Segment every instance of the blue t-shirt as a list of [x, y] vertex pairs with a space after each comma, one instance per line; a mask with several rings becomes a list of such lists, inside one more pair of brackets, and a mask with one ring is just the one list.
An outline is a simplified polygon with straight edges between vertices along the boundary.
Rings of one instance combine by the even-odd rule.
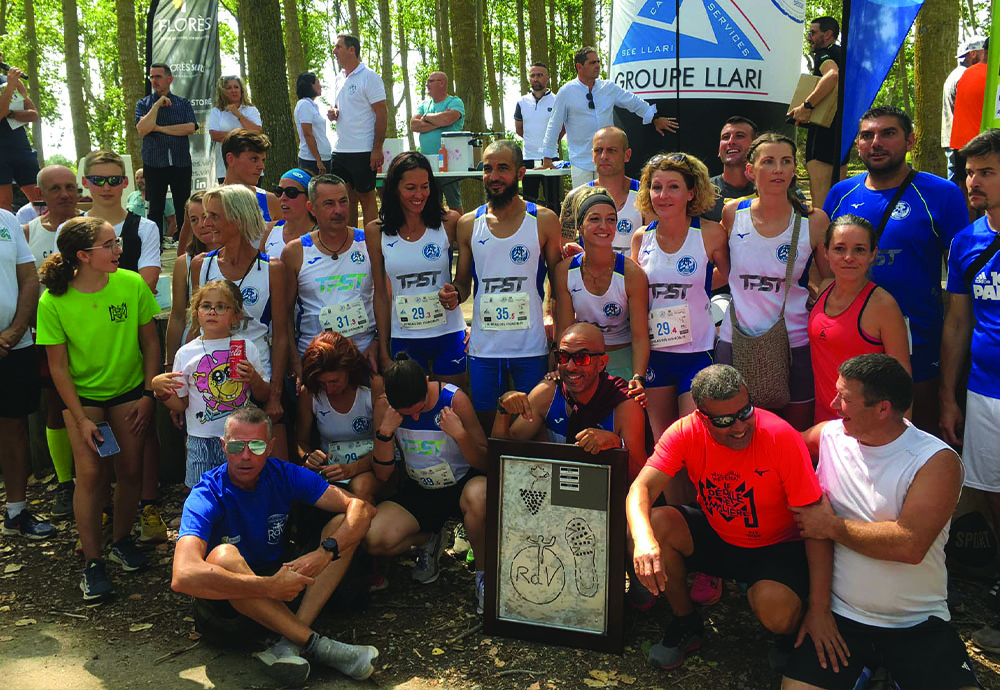
[[971, 286], [965, 282], [965, 274], [968, 268], [982, 253], [996, 236], [985, 215], [958, 233], [951, 244], [948, 266], [947, 291], [956, 294], [971, 294], [975, 319], [971, 347], [971, 367], [967, 388], [983, 396], [1000, 399], [1000, 252], [994, 255], [973, 278]]
[[[919, 172], [898, 203], [886, 225], [880, 241], [878, 255], [871, 271], [873, 281], [888, 291], [896, 300], [904, 316], [908, 318], [914, 346], [940, 347], [943, 318], [940, 287], [942, 258], [956, 233], [968, 224], [968, 214], [963, 195], [957, 185], [935, 175]], [[886, 207], [896, 193], [896, 188], [876, 191], [866, 188], [867, 172], [837, 183], [826, 197], [824, 210], [832, 220], [841, 215], [850, 214], [861, 216], [877, 227]]]
[[296, 502], [314, 505], [330, 485], [322, 476], [296, 465], [273, 458], [268, 458], [254, 490], [247, 492], [233, 485], [228, 475], [228, 464], [221, 465], [205, 473], [192, 490], [184, 504], [179, 537], [192, 535], [207, 541], [209, 552], [219, 544], [227, 543], [235, 546], [251, 568], [258, 569], [283, 558], [287, 536], [288, 522], [292, 504]]

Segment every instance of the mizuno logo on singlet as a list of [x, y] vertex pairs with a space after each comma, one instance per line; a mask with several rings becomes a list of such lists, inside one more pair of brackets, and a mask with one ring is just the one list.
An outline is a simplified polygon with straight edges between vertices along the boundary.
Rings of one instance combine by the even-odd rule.
[[552, 422], [554, 423], [552, 424], [560, 424], [565, 421], [565, 417], [560, 417], [556, 418], [553, 418]]
[[749, 233], [736, 233], [738, 238], [741, 239], [742, 239], [748, 236], [751, 233], [747, 232]]
[[572, 290], [571, 288], [571, 293], [576, 293], [582, 291], [582, 288], [573, 288]]
[[388, 247], [394, 247], [398, 242], [398, 240], [395, 241], [386, 243]]
[[339, 291], [345, 291], [355, 289], [360, 289], [367, 274], [343, 274], [314, 279], [320, 286], [320, 293]]
[[512, 293], [521, 292], [524, 284], [528, 278], [524, 277], [498, 277], [496, 278], [487, 278], [483, 279], [484, 292], [488, 294], [497, 293]]
[[440, 271], [428, 271], [405, 274], [400, 274], [398, 277], [402, 289], [418, 287], [428, 287], [433, 285]]
[[477, 240], [481, 245], [485, 245], [489, 240], [491, 238], [487, 238], [485, 239]]
[[325, 416], [329, 414], [330, 412], [331, 411], [318, 410], [318, 413], [323, 416]]
[[652, 298], [681, 299], [686, 299], [687, 291], [691, 288], [693, 284], [649, 284], [650, 293]]
[[743, 274], [739, 276], [743, 281], [743, 289], [748, 291], [771, 292], [775, 292], [780, 291], [785, 281], [784, 277], [774, 277], [749, 274]]
[[849, 204], [852, 208], [856, 209], [864, 205], [864, 202], [861, 202], [857, 203]]

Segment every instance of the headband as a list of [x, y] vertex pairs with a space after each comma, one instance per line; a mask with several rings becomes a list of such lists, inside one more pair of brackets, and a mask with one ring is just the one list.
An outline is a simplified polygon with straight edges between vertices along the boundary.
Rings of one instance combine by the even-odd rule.
[[599, 192], [587, 196], [581, 203], [577, 212], [577, 226], [581, 225], [585, 217], [587, 212], [592, 206], [600, 204], [606, 204], [617, 210], [617, 206], [611, 196], [603, 192]]
[[307, 188], [312, 178], [312, 175], [306, 171], [300, 168], [294, 168], [283, 174], [280, 179], [291, 179], [301, 184], [305, 188]]

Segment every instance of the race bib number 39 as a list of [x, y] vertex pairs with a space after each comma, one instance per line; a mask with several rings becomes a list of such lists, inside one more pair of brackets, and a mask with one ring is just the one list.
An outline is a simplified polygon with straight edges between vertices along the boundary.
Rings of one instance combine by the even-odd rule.
[[688, 304], [674, 306], [651, 310], [649, 314], [648, 324], [652, 349], [663, 348], [690, 343], [693, 339], [690, 329], [690, 314]]
[[415, 468], [407, 464], [406, 469], [409, 476], [423, 488], [428, 489], [435, 489], [442, 488], [456, 484], [456, 480], [452, 471], [451, 466], [447, 463], [440, 463], [429, 467]]
[[481, 327], [485, 331], [501, 331], [524, 330], [530, 328], [529, 295], [521, 293], [487, 294], [482, 296], [480, 306]]
[[319, 315], [319, 323], [324, 330], [337, 332], [346, 337], [350, 337], [368, 331], [371, 325], [363, 304], [360, 299], [354, 299], [344, 303], [326, 306], [321, 309]]
[[395, 309], [401, 325], [407, 330], [422, 330], [446, 324], [446, 314], [436, 292], [430, 292], [412, 295], [400, 295], [395, 298]]

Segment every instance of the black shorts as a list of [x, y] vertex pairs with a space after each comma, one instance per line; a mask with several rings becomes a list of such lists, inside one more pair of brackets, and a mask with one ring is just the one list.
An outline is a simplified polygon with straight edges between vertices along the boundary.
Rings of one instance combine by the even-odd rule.
[[[266, 635], [270, 632], [258, 623], [242, 614], [233, 607], [229, 600], [221, 599], [203, 599], [195, 597], [193, 608], [196, 629], [212, 642], [221, 643], [233, 643], [238, 640]], [[269, 577], [277, 573], [283, 564], [301, 555], [289, 552], [283, 558], [266, 565], [252, 569], [256, 576]], [[291, 602], [286, 602], [294, 608], [300, 603], [305, 589]]]
[[438, 489], [424, 489], [408, 478], [402, 481], [402, 485], [396, 495], [389, 499], [411, 514], [417, 521], [421, 532], [439, 532], [449, 519], [462, 519], [460, 500], [466, 485], [475, 477], [484, 475], [475, 469], [470, 469], [457, 483], [451, 486]]
[[334, 152], [331, 159], [331, 164], [329, 172], [342, 178], [358, 193], [366, 193], [375, 189], [376, 171], [371, 169], [371, 152], [352, 152], [348, 153]]
[[[105, 400], [96, 400], [80, 396], [79, 399], [82, 406], [102, 409], [106, 410], [121, 405], [141, 399], [143, 396], [144, 385], [141, 384], [136, 387], [126, 392]], [[63, 403], [63, 409], [67, 409], [67, 406]]]
[[[839, 156], [836, 150], [835, 129], [841, 126], [838, 118], [829, 128], [812, 125], [807, 126], [807, 137], [805, 155], [805, 161], [817, 160], [833, 166]], [[846, 156], [840, 165], [846, 164]]]
[[907, 690], [942, 690], [981, 686], [973, 670], [963, 642], [955, 629], [947, 622], [935, 616], [915, 626], [907, 628], [885, 628], [866, 625], [833, 613], [840, 633], [850, 652], [849, 663], [836, 673], [829, 667], [823, 670], [817, 658], [814, 645], [809, 640], [795, 650], [784, 673], [788, 678], [831, 690], [852, 690], [865, 667], [873, 670], [882, 667], [890, 673], [894, 682]]
[[688, 570], [746, 583], [748, 587], [762, 580], [775, 581], [788, 587], [804, 602], [808, 601], [809, 587], [809, 570], [803, 541], [790, 541], [759, 547], [740, 547], [725, 542], [710, 525], [700, 507], [696, 504], [681, 506], [672, 506], [683, 515], [691, 534], [694, 550], [691, 556], [685, 556], [685, 563]]
[[0, 361], [0, 417], [12, 419], [25, 418], [39, 408], [41, 383], [36, 345], [26, 347], [9, 351]]
[[33, 186], [37, 184], [37, 176], [40, 169], [38, 162], [37, 152], [29, 148], [18, 150], [4, 149], [0, 150], [0, 186], [11, 185], [13, 181], [20, 187]]

